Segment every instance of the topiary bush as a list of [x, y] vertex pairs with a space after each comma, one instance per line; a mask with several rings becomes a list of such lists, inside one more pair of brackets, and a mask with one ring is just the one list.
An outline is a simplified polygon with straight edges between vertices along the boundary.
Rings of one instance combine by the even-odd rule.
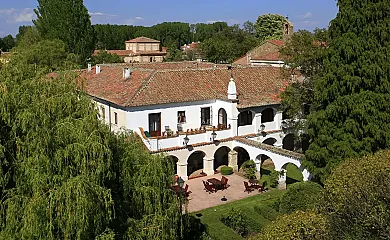
[[242, 214], [241, 210], [236, 210], [232, 208], [228, 213], [222, 216], [220, 220], [227, 226], [234, 230], [235, 232], [243, 237], [245, 237], [248, 233], [249, 229], [248, 228], [248, 222], [247, 217], [243, 214]]
[[280, 176], [280, 172], [275, 170], [270, 170], [269, 174], [265, 175], [262, 175], [260, 181], [261, 184], [265, 184], [262, 186], [266, 186], [264, 187], [268, 188], [270, 187], [273, 188], [277, 187], [279, 183], [278, 181]]
[[243, 169], [245, 178], [250, 179], [255, 179], [256, 177], [256, 165], [254, 161], [252, 160], [248, 160], [243, 163], [241, 167]]
[[266, 219], [270, 221], [272, 221], [276, 220], [277, 216], [281, 215], [274, 209], [268, 206], [260, 205], [256, 205], [258, 206], [254, 206], [254, 210], [259, 214], [261, 215]]
[[314, 208], [317, 204], [322, 198], [323, 194], [323, 188], [319, 184], [312, 182], [298, 182], [293, 184], [288, 187], [285, 193], [281, 198], [279, 208], [280, 213], [291, 213], [297, 210], [305, 210]]
[[233, 168], [231, 167], [225, 166], [227, 167], [222, 167], [221, 170], [221, 174], [224, 175], [231, 175], [233, 172]]

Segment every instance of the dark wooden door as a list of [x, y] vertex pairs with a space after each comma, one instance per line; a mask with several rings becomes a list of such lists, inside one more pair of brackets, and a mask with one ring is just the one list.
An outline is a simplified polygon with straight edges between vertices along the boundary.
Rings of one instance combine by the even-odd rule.
[[153, 137], [161, 136], [161, 113], [152, 113], [154, 114], [149, 114], [149, 132], [152, 138]]

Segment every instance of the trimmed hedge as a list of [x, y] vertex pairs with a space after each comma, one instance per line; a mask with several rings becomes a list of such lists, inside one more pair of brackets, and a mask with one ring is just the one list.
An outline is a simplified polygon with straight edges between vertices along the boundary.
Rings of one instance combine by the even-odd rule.
[[242, 210], [236, 210], [232, 208], [231, 210], [221, 217], [220, 221], [233, 230], [238, 234], [244, 237], [248, 234], [249, 231], [248, 226], [248, 220], [246, 216], [240, 211]]
[[221, 174], [224, 175], [231, 175], [233, 172], [233, 168], [231, 167], [225, 166], [227, 167], [222, 167], [221, 170]]
[[288, 187], [285, 193], [281, 198], [280, 202], [279, 211], [281, 213], [291, 213], [297, 210], [301, 210], [303, 211], [308, 210], [315, 207], [320, 200], [322, 199], [323, 195], [323, 188], [319, 184], [312, 182], [298, 182], [293, 184]]
[[272, 221], [276, 220], [277, 216], [281, 215], [274, 209], [270, 207], [262, 205], [256, 205], [258, 206], [254, 206], [254, 210], [259, 214], [263, 216], [266, 219], [270, 221]]

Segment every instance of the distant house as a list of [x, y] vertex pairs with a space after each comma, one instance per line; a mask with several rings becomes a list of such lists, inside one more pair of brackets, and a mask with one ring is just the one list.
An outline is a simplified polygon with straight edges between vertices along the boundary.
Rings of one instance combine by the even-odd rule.
[[7, 63], [9, 62], [9, 58], [8, 60], [10, 53], [8, 52], [3, 52], [0, 48], [0, 63]]
[[200, 42], [193, 42], [189, 44], [184, 44], [180, 49], [184, 52], [190, 51], [194, 51], [198, 49]]
[[[162, 47], [162, 51], [160, 51], [160, 41], [144, 37], [139, 37], [125, 42], [126, 50], [107, 50], [107, 52], [111, 54], [115, 54], [123, 58], [125, 63], [140, 62], [162, 62], [167, 54], [165, 47]], [[95, 50], [93, 55], [97, 55], [101, 50]]]
[[262, 44], [251, 50], [243, 56], [237, 59], [233, 63], [233, 65], [239, 65], [246, 66], [244, 65], [259, 66], [265, 66], [282, 67], [284, 64], [284, 62], [280, 55], [279, 51], [286, 41], [288, 41], [293, 33], [293, 26], [291, 22], [287, 21], [283, 28], [284, 32], [283, 33], [283, 40], [268, 40], [262, 43]]

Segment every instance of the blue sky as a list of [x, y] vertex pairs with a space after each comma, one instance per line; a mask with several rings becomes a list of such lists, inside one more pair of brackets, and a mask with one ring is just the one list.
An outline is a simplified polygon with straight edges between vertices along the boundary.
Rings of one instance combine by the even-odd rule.
[[[153, 0], [143, 1], [121, 0], [83, 0], [90, 13], [93, 24], [99, 23], [122, 24], [150, 26], [162, 22], [177, 21], [193, 23], [204, 22], [225, 21], [231, 24], [241, 24], [248, 20], [254, 22], [258, 16], [267, 13], [275, 13], [288, 16], [295, 26], [295, 30], [300, 29], [312, 30], [316, 27], [324, 28], [328, 26], [329, 21], [335, 17], [338, 10], [336, 0], [197, 0], [189, 1], [167, 0], [163, 1]], [[0, 0], [0, 36], [4, 36], [8, 34], [17, 34], [19, 25], [32, 25], [31, 21], [35, 16], [33, 10], [38, 4], [36, 0]]]

